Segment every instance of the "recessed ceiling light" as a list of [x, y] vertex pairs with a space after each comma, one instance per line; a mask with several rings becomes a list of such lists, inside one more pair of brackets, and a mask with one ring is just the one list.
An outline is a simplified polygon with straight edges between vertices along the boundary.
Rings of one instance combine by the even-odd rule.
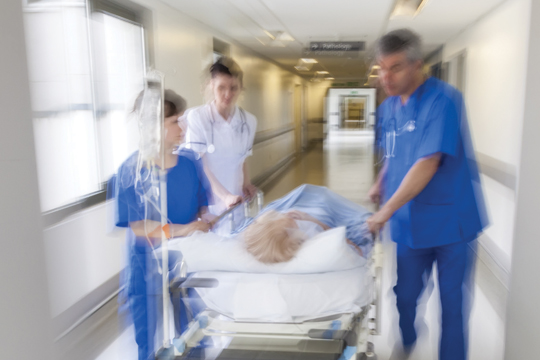
[[421, 11], [428, 1], [429, 0], [397, 0], [395, 4], [394, 8], [389, 18], [400, 16], [404, 16], [413, 17], [417, 15]]
[[276, 39], [276, 40], [271, 41], [270, 44], [271, 47], [286, 47], [285, 43], [283, 43], [283, 42]]
[[290, 42], [295, 41], [295, 40], [291, 35], [286, 32], [282, 31], [278, 31], [277, 33], [276, 40]]
[[314, 64], [319, 62], [315, 59], [311, 58], [301, 58], [300, 60], [305, 63]]
[[309, 71], [310, 69], [309, 67], [300, 65], [296, 65], [298, 66], [294, 66], [296, 70], [301, 71]]
[[277, 39], [276, 38], [273, 34], [266, 30], [263, 30], [263, 32], [273, 40]]
[[316, 73], [322, 75], [329, 74], [329, 72], [327, 71], [316, 71]]
[[265, 46], [268, 44], [266, 43], [262, 40], [260, 38], [256, 37], [256, 40], [260, 42], [263, 46]]
[[325, 80], [333, 80], [336, 78], [332, 77], [326, 77]]

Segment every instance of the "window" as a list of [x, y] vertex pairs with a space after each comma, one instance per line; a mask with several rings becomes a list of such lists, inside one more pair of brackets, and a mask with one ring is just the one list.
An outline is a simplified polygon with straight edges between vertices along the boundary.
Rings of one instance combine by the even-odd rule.
[[144, 32], [141, 25], [111, 13], [97, 12], [88, 18], [89, 4], [83, 0], [73, 1], [34, 0], [27, 2], [24, 8], [35, 142], [40, 192], [41, 207], [44, 212], [60, 208], [103, 189], [103, 185], [125, 158], [137, 148], [138, 134], [136, 121], [128, 116], [134, 99], [143, 86], [145, 67]]
[[105, 182], [114, 174], [123, 161], [138, 148], [138, 123], [131, 115], [134, 99], [144, 86], [143, 82], [145, 74], [143, 31], [142, 26], [105, 14], [96, 14], [95, 18], [100, 20], [94, 23], [96, 38], [96, 67], [96, 108], [97, 128], [99, 143], [98, 147], [100, 163], [100, 181]]
[[215, 63], [220, 57], [225, 56], [230, 56], [230, 45], [227, 43], [216, 38], [213, 38], [213, 63]]

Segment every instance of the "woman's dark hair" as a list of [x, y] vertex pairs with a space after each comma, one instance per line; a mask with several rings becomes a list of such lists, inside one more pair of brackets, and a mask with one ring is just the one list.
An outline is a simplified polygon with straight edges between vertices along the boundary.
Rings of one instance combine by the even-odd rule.
[[[178, 115], [184, 112], [187, 108], [187, 104], [184, 98], [177, 94], [173, 90], [165, 89], [164, 94], [165, 99], [164, 102], [164, 113], [165, 117], [169, 117], [174, 115]], [[144, 90], [139, 93], [136, 99], [132, 111], [133, 113], [139, 111], [140, 109], [144, 93]]]
[[212, 65], [211, 65], [209, 70], [210, 72], [211, 78], [214, 78], [220, 74], [226, 75], [239, 79], [241, 86], [243, 83], [243, 72], [235, 61], [228, 57], [222, 56]]

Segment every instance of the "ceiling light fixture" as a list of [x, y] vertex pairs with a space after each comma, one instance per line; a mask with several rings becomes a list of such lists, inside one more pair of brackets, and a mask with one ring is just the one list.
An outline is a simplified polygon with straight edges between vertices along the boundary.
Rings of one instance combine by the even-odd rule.
[[276, 38], [273, 34], [266, 30], [263, 30], [264, 33], [273, 40], [277, 39]]
[[316, 74], [325, 75], [330, 73], [327, 71], [316, 71]]
[[296, 41], [295, 40], [291, 35], [286, 32], [282, 31], [278, 31], [276, 36], [276, 40], [288, 42]]
[[390, 16], [392, 18], [400, 16], [413, 17], [419, 14], [428, 1], [429, 0], [397, 0], [395, 4], [394, 8]]
[[294, 66], [297, 71], [309, 71], [310, 69], [310, 67], [303, 65], [297, 65], [295, 66]]
[[270, 45], [272, 47], [286, 47], [286, 44], [281, 41], [278, 41], [277, 39], [272, 41], [271, 40]]
[[266, 42], [262, 40], [258, 37], [256, 37], [256, 40], [260, 42], [263, 46], [266, 46], [267, 44]]
[[317, 60], [308, 58], [303, 58], [299, 59], [295, 67], [298, 71], [310, 71], [313, 66], [313, 65], [317, 63]]
[[326, 77], [325, 80], [335, 80], [335, 78], [333, 77]]
[[271, 46], [272, 47], [286, 47], [287, 43], [295, 41], [295, 39], [289, 34], [283, 31], [273, 31], [271, 32], [267, 30], [263, 30], [263, 31], [271, 40], [267, 45]]
[[379, 65], [373, 65], [370, 69], [370, 70], [368, 74], [368, 78], [372, 78], [379, 77], [379, 73], [380, 67]]

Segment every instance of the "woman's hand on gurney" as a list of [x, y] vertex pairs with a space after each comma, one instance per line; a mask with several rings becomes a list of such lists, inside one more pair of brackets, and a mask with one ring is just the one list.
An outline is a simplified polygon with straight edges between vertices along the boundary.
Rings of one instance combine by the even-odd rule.
[[210, 224], [211, 223], [217, 218], [217, 216], [208, 212], [200, 215], [201, 220], [205, 222]]
[[180, 224], [174, 224], [170, 225], [171, 237], [183, 237], [188, 236], [192, 234], [197, 231], [208, 232], [210, 229], [210, 225], [206, 222], [201, 220], [197, 220], [190, 223], [184, 225]]
[[243, 185], [243, 193], [244, 197], [250, 200], [256, 195], [258, 190], [257, 187], [250, 183], [247, 183]]
[[242, 197], [239, 195], [234, 195], [230, 193], [226, 195], [222, 199], [225, 204], [227, 208], [227, 209], [232, 207], [242, 202]]

